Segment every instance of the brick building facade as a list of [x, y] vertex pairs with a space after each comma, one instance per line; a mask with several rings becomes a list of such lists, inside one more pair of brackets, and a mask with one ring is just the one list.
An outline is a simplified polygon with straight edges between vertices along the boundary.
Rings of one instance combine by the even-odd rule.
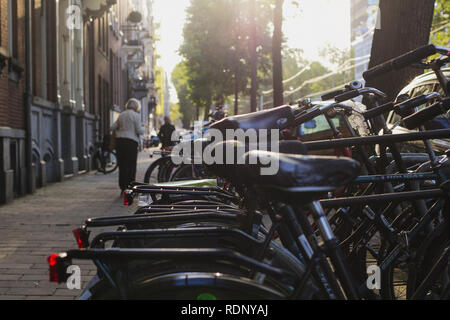
[[[123, 29], [130, 11], [136, 10], [135, 0], [0, 0], [0, 66], [1, 70], [0, 83], [0, 204], [50, 183], [92, 170], [96, 142], [103, 138], [129, 98], [135, 96], [133, 89], [129, 84], [139, 72], [134, 70], [142, 65], [128, 64], [129, 52], [123, 51], [123, 44], [127, 42]], [[140, 99], [146, 99], [145, 93]]]
[[25, 168], [25, 121], [24, 100], [25, 80], [24, 73], [26, 57], [25, 44], [25, 0], [19, 0], [15, 1], [7, 0], [0, 0], [0, 66], [1, 70], [0, 79], [0, 190], [0, 203], [9, 201], [15, 196], [22, 195], [26, 192], [25, 185], [25, 178], [28, 173]]

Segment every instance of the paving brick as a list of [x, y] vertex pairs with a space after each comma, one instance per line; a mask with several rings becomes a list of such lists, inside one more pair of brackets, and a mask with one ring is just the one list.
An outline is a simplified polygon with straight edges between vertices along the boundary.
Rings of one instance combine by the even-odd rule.
[[0, 263], [0, 269], [9, 269], [13, 268], [18, 269], [28, 269], [32, 268], [33, 264], [19, 264], [21, 263], [16, 264]]
[[35, 296], [39, 296], [52, 295], [56, 292], [54, 288], [11, 288], [7, 291], [6, 295], [16, 295]]
[[53, 294], [56, 296], [69, 296], [78, 297], [82, 292], [82, 290], [78, 290], [60, 289], [56, 289], [55, 293]]
[[7, 281], [12, 280], [18, 280], [23, 276], [19, 275], [10, 275], [0, 274], [0, 281], [7, 280]]
[[17, 295], [17, 296], [10, 295], [6, 295], [4, 296], [0, 295], [0, 300], [25, 300], [26, 298], [26, 296], [21, 296]]
[[66, 300], [73, 300], [77, 297], [69, 296], [29, 296], [24, 300], [55, 300], [59, 301]]
[[32, 288], [41, 287], [41, 285], [39, 281], [22, 281], [18, 280], [16, 281], [0, 281], [0, 289], [3, 288]]
[[49, 281], [49, 275], [37, 274], [39, 275], [34, 274], [32, 275], [27, 275], [19, 276], [20, 280], [27, 281]]
[[19, 275], [32, 274], [45, 274], [46, 271], [45, 271], [41, 269], [0, 269], [0, 274], [4, 274], [6, 275], [10, 274], [14, 275], [19, 274]]

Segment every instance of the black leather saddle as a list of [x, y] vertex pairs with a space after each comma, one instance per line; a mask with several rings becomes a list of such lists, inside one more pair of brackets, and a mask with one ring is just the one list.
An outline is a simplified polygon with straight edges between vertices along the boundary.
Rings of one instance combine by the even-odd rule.
[[[360, 165], [357, 161], [347, 158], [296, 155], [276, 153], [264, 151], [250, 151], [245, 155], [247, 164], [236, 167], [235, 178], [257, 187], [266, 191], [270, 198], [290, 203], [298, 203], [330, 192], [347, 185], [357, 177], [360, 171]], [[278, 169], [275, 174], [269, 175], [265, 175], [261, 174], [261, 169], [268, 166], [259, 163], [268, 163], [269, 160], [278, 162]], [[250, 156], [258, 161], [258, 164], [250, 164]]]
[[281, 130], [292, 126], [294, 119], [294, 115], [292, 107], [288, 105], [275, 108], [252, 113], [236, 116], [228, 117], [212, 124], [210, 128], [219, 130], [224, 133], [228, 129], [242, 129], [245, 131], [251, 129], [259, 130], [264, 129], [270, 130], [273, 129], [277, 129]]

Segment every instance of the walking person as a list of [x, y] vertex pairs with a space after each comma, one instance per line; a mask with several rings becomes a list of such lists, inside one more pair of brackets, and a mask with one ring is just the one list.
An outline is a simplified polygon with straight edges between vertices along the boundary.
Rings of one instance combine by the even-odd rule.
[[136, 99], [130, 99], [126, 104], [126, 110], [120, 114], [119, 118], [111, 127], [111, 131], [116, 132], [116, 144], [117, 158], [119, 169], [119, 185], [122, 192], [128, 187], [131, 182], [135, 181], [136, 175], [138, 149], [140, 136], [144, 134], [144, 130], [141, 124], [141, 119], [139, 114], [140, 106], [140, 102]]
[[175, 128], [170, 122], [170, 118], [166, 116], [165, 118], [164, 116], [164, 125], [161, 126], [160, 131], [158, 135], [162, 144], [163, 149], [167, 147], [174, 146], [175, 143], [172, 140], [172, 135], [175, 130]]

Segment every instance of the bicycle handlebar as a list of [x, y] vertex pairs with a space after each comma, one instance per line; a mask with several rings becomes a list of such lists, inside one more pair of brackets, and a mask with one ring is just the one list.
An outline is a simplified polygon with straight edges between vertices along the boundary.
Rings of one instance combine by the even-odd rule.
[[322, 101], [332, 100], [333, 99], [337, 96], [343, 94], [345, 91], [342, 89], [340, 89], [338, 90], [324, 94], [325, 95], [321, 96]]
[[424, 123], [435, 118], [435, 117], [447, 112], [450, 108], [450, 98], [447, 98], [433, 105], [413, 114], [403, 120], [403, 124], [407, 129], [412, 130], [420, 126]]
[[323, 114], [323, 108], [325, 107], [320, 107], [316, 106], [305, 111], [299, 112], [299, 113], [295, 115], [294, 125], [297, 126], [310, 121], [319, 116]]
[[420, 62], [422, 60], [427, 58], [432, 55], [436, 54], [438, 51], [438, 48], [440, 53], [442, 48], [435, 46], [431, 44], [416, 49], [409, 52], [398, 57], [385, 62], [370, 69], [363, 73], [363, 76], [366, 81], [370, 80], [390, 71], [395, 70], [401, 69], [416, 62]]
[[336, 96], [335, 97], [335, 101], [338, 102], [342, 102], [358, 97], [360, 94], [361, 93], [357, 90], [353, 90], [342, 93]]
[[424, 104], [428, 102], [433, 99], [440, 99], [441, 95], [436, 92], [434, 92], [427, 95], [421, 95], [403, 102], [396, 105], [395, 104], [394, 110], [396, 113], [402, 117], [407, 117], [411, 111], [411, 110]]
[[383, 105], [369, 110], [363, 113], [365, 120], [368, 120], [384, 114], [394, 109], [394, 104], [391, 102], [390, 102]]
[[381, 98], [387, 98], [387, 95], [379, 90], [374, 88], [366, 87], [367, 88], [357, 89], [345, 92], [335, 97], [335, 101], [339, 103], [339, 102], [343, 102], [357, 97], [361, 95], [369, 94], [373, 94]]

